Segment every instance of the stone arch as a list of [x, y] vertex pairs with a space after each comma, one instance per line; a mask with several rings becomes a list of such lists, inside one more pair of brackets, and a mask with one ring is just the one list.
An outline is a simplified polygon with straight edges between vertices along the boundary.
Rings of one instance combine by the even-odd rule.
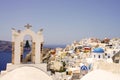
[[31, 30], [32, 29], [27, 29], [27, 30], [22, 31], [20, 35], [19, 36], [20, 41], [23, 41], [24, 37], [27, 35], [31, 36], [33, 40], [33, 42], [36, 42], [37, 35], [35, 34], [36, 33]]
[[41, 45], [43, 42], [43, 37], [41, 29], [40, 31], [37, 32], [39, 33], [36, 33], [29, 28], [32, 27], [28, 24], [24, 27], [28, 28], [22, 31], [18, 30], [17, 32], [15, 29], [12, 29], [12, 63], [15, 64], [20, 64], [21, 60], [20, 62], [21, 58], [21, 54], [23, 53], [23, 42], [24, 36], [29, 35], [31, 36], [33, 41], [31, 42], [33, 42], [32, 45], [32, 62], [36, 64], [39, 64], [41, 60], [40, 57], [41, 59]]

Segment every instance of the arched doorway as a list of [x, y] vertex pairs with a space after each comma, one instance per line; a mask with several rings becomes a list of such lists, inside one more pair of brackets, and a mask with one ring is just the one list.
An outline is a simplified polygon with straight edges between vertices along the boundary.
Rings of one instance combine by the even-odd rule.
[[[44, 40], [43, 39], [42, 30], [40, 30], [36, 33], [29, 28], [32, 27], [28, 24], [24, 27], [26, 27], [26, 29], [22, 31], [18, 30], [17, 32], [15, 29], [12, 29], [12, 63], [15, 64], [21, 64], [21, 61], [22, 63], [25, 58], [26, 60], [26, 56], [23, 55], [24, 51], [24, 37], [28, 36], [29, 35], [32, 39], [29, 41], [28, 39], [28, 44], [30, 41], [31, 46], [32, 44], [31, 48], [30, 52], [29, 52], [31, 57], [29, 58], [31, 58], [31, 62], [37, 64], [39, 64], [41, 61], [41, 51], [42, 47], [41, 49], [41, 44], [43, 44]], [[25, 61], [28, 62], [28, 60]]]

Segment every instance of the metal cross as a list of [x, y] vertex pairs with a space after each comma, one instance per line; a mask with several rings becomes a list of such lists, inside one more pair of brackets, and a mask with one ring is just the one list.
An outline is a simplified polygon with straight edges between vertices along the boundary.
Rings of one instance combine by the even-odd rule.
[[30, 25], [28, 24], [23, 27], [26, 27], [28, 29], [33, 26]]

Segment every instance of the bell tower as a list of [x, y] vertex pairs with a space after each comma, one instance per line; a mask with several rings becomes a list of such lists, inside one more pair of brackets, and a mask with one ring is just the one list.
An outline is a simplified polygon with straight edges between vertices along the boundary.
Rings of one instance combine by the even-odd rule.
[[29, 35], [32, 37], [32, 46], [31, 49], [32, 47], [30, 54], [32, 63], [36, 64], [40, 64], [41, 62], [41, 58], [42, 46], [44, 42], [43, 33], [42, 35], [43, 29], [41, 29], [36, 33], [33, 31], [31, 29], [32, 26], [28, 24], [24, 26], [26, 29], [22, 31], [20, 30], [14, 30], [16, 29], [12, 28], [12, 64], [21, 64], [22, 59], [21, 56], [23, 56], [23, 46], [24, 48], [23, 43], [24, 36]]

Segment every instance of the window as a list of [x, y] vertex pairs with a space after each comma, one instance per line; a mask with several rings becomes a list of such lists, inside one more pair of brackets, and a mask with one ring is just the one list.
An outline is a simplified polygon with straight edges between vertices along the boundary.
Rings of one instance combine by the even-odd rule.
[[110, 58], [110, 56], [107, 57]]
[[105, 53], [105, 56], [107, 56], [107, 53]]
[[102, 56], [98, 55], [98, 59], [99, 58]]

